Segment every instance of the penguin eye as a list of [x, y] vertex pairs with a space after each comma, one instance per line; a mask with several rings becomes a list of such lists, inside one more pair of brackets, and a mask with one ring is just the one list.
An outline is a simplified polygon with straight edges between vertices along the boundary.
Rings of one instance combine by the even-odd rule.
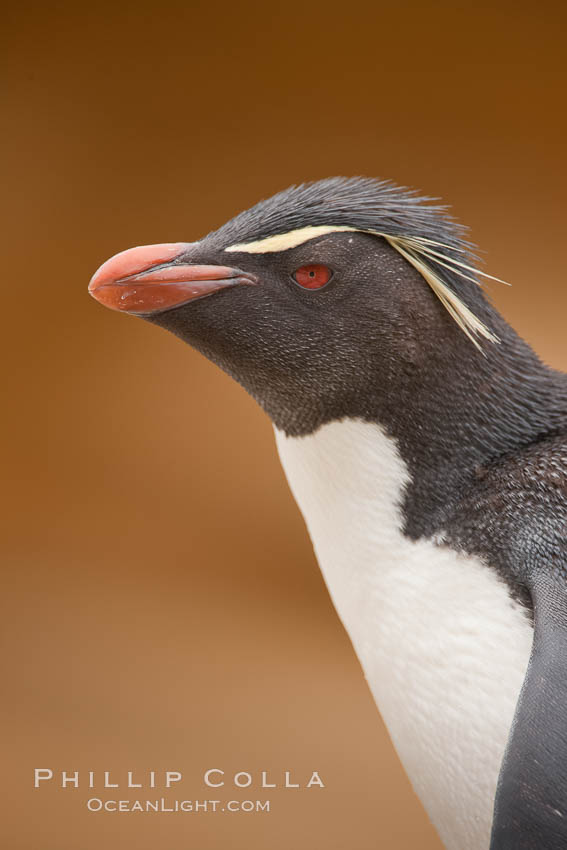
[[292, 276], [295, 282], [305, 289], [318, 289], [323, 287], [331, 280], [333, 273], [329, 267], [319, 264], [312, 264], [303, 266], [297, 269]]

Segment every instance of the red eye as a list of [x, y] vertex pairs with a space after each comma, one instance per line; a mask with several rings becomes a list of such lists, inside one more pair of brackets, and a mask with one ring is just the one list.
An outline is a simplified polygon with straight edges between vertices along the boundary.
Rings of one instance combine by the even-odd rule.
[[317, 264], [303, 266], [296, 270], [293, 276], [294, 280], [301, 286], [308, 289], [317, 289], [326, 285], [332, 277], [332, 271], [328, 266]]

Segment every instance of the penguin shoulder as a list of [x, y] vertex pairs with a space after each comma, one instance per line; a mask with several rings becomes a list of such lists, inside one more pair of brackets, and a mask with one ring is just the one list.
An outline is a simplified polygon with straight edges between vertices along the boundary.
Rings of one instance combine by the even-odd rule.
[[506, 455], [477, 470], [472, 483], [455, 503], [445, 525], [444, 540], [462, 551], [479, 555], [499, 573], [509, 585], [514, 597], [531, 607], [526, 586], [534, 570], [555, 571], [557, 580], [567, 585], [567, 435], [560, 434], [547, 437]]

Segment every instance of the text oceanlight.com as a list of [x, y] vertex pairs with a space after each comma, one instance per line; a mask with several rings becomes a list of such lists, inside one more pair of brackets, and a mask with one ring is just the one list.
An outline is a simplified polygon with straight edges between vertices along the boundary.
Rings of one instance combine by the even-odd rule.
[[92, 798], [87, 801], [87, 809], [92, 812], [153, 812], [174, 813], [178, 812], [187, 813], [247, 812], [270, 812], [270, 800], [230, 800], [226, 801], [216, 800], [167, 800], [163, 798], [156, 800], [103, 800], [99, 798]]

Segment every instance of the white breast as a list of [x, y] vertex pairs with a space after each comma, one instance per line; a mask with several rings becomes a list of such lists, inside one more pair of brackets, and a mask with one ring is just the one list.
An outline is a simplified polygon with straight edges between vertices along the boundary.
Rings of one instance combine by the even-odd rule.
[[479, 558], [462, 555], [432, 540], [411, 541], [402, 534], [401, 498], [410, 476], [394, 442], [377, 425], [346, 419], [322, 427], [313, 435], [293, 439], [275, 431], [279, 454], [294, 495], [302, 511], [332, 600], [349, 634], [375, 698], [404, 767], [447, 848], [451, 850], [482, 850], [488, 848], [494, 796], [499, 769], [531, 648], [532, 628], [522, 609], [511, 601], [506, 585]]

